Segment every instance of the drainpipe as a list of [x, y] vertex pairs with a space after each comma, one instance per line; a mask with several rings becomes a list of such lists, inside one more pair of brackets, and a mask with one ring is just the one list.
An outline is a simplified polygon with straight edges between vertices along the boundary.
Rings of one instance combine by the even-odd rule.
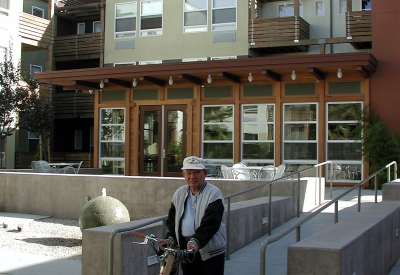
[[[333, 0], [330, 0], [330, 38], [333, 38]], [[329, 44], [330, 48], [330, 54], [334, 53], [333, 52], [333, 44]]]

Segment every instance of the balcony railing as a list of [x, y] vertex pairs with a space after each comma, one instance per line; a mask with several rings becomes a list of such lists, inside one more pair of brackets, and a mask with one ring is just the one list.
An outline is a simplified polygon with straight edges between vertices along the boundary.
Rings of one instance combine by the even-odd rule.
[[48, 48], [52, 41], [52, 25], [50, 20], [44, 19], [27, 13], [21, 12], [19, 18], [19, 35], [21, 38], [21, 42], [28, 47], [37, 47]]
[[371, 48], [372, 46], [372, 20], [371, 11], [358, 11], [354, 12], [346, 12], [346, 33], [347, 39], [352, 40], [352, 42], [350, 42], [354, 48], [358, 49]]
[[89, 59], [100, 58], [101, 54], [103, 54], [104, 48], [104, 33], [89, 33], [87, 34], [71, 35], [55, 37], [54, 40], [53, 56], [56, 61], [63, 61], [85, 59]]
[[94, 114], [94, 99], [92, 95], [88, 93], [84, 93], [80, 92], [77, 93], [73, 92], [65, 92], [63, 93], [55, 93], [53, 96], [54, 118], [93, 118]]
[[254, 19], [249, 21], [249, 43], [251, 48], [269, 48], [268, 51], [277, 52], [300, 52], [307, 51], [308, 47], [296, 45], [299, 40], [309, 39], [309, 24], [303, 18], [296, 16], [292, 16], [290, 17], [285, 17], [265, 19]]

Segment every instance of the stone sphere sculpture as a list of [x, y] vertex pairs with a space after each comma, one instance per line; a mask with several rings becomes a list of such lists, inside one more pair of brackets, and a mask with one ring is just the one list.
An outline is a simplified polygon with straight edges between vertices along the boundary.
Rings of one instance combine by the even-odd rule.
[[79, 222], [80, 230], [83, 231], [84, 229], [97, 227], [115, 224], [122, 223], [130, 221], [130, 216], [128, 211], [126, 207], [118, 200], [109, 196], [105, 196], [104, 191], [102, 196], [100, 196], [87, 202], [82, 208], [79, 215]]

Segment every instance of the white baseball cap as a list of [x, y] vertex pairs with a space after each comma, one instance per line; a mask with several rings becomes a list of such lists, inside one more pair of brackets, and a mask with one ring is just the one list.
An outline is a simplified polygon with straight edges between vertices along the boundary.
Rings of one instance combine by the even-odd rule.
[[204, 159], [193, 156], [191, 156], [184, 159], [183, 164], [182, 170], [201, 170], [206, 169]]

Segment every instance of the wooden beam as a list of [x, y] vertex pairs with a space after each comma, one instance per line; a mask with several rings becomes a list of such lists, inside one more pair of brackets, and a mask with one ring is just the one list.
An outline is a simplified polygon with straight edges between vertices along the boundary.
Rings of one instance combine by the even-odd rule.
[[141, 79], [139, 80], [143, 80], [162, 87], [166, 84], [165, 83], [163, 80], [155, 78], [148, 76], [144, 76], [139, 78]]
[[180, 74], [182, 75], [178, 75], [179, 80], [180, 79], [184, 79], [197, 85], [202, 85], [202, 82], [200, 78], [190, 75], [186, 74]]
[[132, 84], [131, 83], [131, 82], [118, 79], [112, 78], [107, 78], [109, 79], [105, 79], [104, 82], [107, 83], [107, 82], [113, 84], [124, 87], [129, 88], [130, 88]]
[[366, 79], [370, 77], [370, 75], [369, 71], [368, 71], [362, 66], [356, 66], [356, 70], [360, 73], [360, 75]]
[[314, 67], [310, 67], [309, 69], [308, 67], [308, 72], [318, 79], [319, 80], [324, 80], [325, 78], [325, 74], [321, 71]]
[[229, 73], [225, 72], [221, 72], [220, 71], [219, 76], [231, 81], [235, 83], [241, 84], [240, 83], [240, 77], [236, 75]]
[[99, 83], [90, 82], [86, 81], [77, 80], [75, 81], [74, 81], [76, 85], [87, 87], [93, 89], [99, 89]]
[[281, 82], [281, 75], [270, 70], [263, 70], [262, 73], [264, 75], [272, 80], [276, 82]]

